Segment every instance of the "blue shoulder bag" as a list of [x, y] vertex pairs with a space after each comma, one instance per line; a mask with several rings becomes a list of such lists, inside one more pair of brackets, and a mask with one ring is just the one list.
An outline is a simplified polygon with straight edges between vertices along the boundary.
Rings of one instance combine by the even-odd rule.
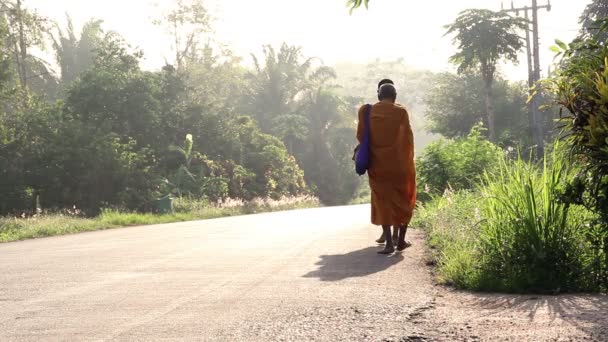
[[368, 104], [365, 112], [364, 119], [365, 121], [363, 138], [361, 143], [356, 147], [354, 155], [355, 167], [356, 173], [360, 176], [365, 174], [369, 168], [370, 164], [370, 120], [372, 106]]

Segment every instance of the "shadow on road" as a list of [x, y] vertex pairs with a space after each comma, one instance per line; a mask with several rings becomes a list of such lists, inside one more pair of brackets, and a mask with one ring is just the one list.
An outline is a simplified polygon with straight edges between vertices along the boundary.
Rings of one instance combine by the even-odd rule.
[[362, 277], [383, 271], [402, 261], [405, 258], [400, 254], [395, 254], [390, 256], [386, 256], [377, 254], [379, 247], [371, 247], [339, 255], [326, 255], [320, 256], [321, 260], [315, 264], [321, 266], [318, 270], [310, 272], [302, 277], [309, 278], [318, 278], [322, 281], [337, 281], [349, 278]]
[[606, 314], [608, 311], [608, 296], [604, 295], [571, 295], [549, 296], [536, 296], [532, 295], [522, 296], [500, 295], [480, 295], [475, 302], [478, 307], [487, 309], [497, 315], [503, 315], [511, 311], [523, 312], [527, 314], [530, 322], [534, 322], [537, 315], [546, 314], [551, 322], [558, 319], [567, 322], [588, 335], [596, 338], [601, 337], [600, 341], [608, 338], [608, 317]]

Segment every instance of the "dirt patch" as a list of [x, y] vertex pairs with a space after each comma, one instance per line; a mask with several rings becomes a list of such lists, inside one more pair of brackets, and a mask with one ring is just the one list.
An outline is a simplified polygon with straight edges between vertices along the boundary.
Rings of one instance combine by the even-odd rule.
[[425, 314], [426, 336], [432, 336], [432, 340], [442, 341], [608, 341], [608, 295], [573, 295], [551, 296], [489, 294], [476, 294], [440, 287], [437, 296], [433, 310]]

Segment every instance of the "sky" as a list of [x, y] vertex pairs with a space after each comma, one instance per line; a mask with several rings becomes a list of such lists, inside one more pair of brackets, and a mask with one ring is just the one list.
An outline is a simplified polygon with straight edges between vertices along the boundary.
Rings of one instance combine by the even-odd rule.
[[[371, 0], [369, 10], [359, 9], [351, 15], [345, 6], [346, 0], [206, 0], [205, 4], [213, 16], [216, 39], [226, 44], [247, 63], [251, 61], [250, 53], [260, 54], [263, 44], [279, 45], [284, 42], [302, 47], [304, 54], [310, 57], [319, 57], [328, 65], [345, 62], [366, 63], [378, 58], [388, 60], [400, 58], [413, 67], [435, 71], [446, 71], [454, 69], [447, 61], [455, 50], [449, 37], [444, 37], [444, 26], [454, 21], [460, 11], [471, 8], [484, 8], [496, 10], [501, 9], [501, 0]], [[104, 20], [104, 29], [118, 32], [131, 44], [144, 50], [145, 56], [143, 66], [147, 69], [154, 69], [163, 65], [166, 58], [171, 58], [169, 39], [160, 28], [153, 25], [152, 20], [158, 17], [162, 10], [171, 4], [172, 0], [24, 0], [26, 6], [37, 9], [39, 13], [64, 23], [66, 12], [72, 17], [77, 28], [92, 17]], [[578, 18], [590, 0], [553, 0], [551, 13], [543, 9], [540, 14], [541, 58], [544, 73], [553, 60], [549, 47], [558, 39], [570, 42], [578, 32]], [[503, 65], [502, 71], [510, 79], [527, 79], [526, 55], [522, 55], [521, 62], [518, 66]], [[530, 4], [532, 0], [513, 0], [516, 7]], [[506, 0], [505, 6], [510, 7], [510, 0]], [[544, 4], [548, 0], [539, 0], [539, 4]]]

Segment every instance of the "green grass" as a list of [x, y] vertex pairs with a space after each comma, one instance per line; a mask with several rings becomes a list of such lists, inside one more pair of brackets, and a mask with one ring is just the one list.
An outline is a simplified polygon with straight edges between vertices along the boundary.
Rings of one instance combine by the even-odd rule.
[[499, 172], [486, 174], [481, 191], [484, 198], [481, 208], [482, 214], [486, 219], [482, 226], [480, 246], [482, 250], [484, 273], [480, 286], [507, 291], [559, 292], [563, 289], [570, 290], [579, 290], [585, 276], [582, 272], [584, 267], [581, 247], [584, 241], [578, 227], [572, 224], [569, 205], [560, 200], [560, 194], [566, 183], [566, 179], [571, 179], [575, 174], [563, 158], [555, 154], [550, 162], [546, 160], [539, 166], [528, 163], [521, 159], [511, 162], [503, 162]]
[[595, 276], [598, 262], [603, 258], [590, 240], [591, 231], [588, 224], [593, 219], [588, 210], [580, 206], [571, 206], [560, 201], [564, 186], [575, 172], [561, 157], [556, 154], [540, 165], [529, 163], [521, 159], [514, 161], [505, 160], [497, 171], [488, 172], [477, 190], [456, 192], [448, 191], [442, 196], [436, 196], [417, 209], [413, 225], [424, 228], [428, 232], [430, 245], [437, 267], [438, 280], [442, 283], [473, 290], [525, 293], [551, 293], [589, 291], [601, 291], [606, 287]]
[[221, 206], [211, 206], [207, 202], [187, 200], [176, 200], [173, 213], [164, 215], [145, 213], [133, 213], [105, 210], [99, 216], [92, 218], [83, 218], [61, 214], [47, 214], [31, 218], [0, 218], [0, 243], [61, 235], [131, 226], [160, 224], [209, 219], [266, 212], [318, 207], [319, 203], [316, 198], [308, 197], [295, 197], [277, 200], [265, 199], [257, 199], [251, 202], [235, 201], [228, 201]]
[[479, 273], [478, 262], [479, 256], [477, 245], [479, 234], [479, 227], [476, 223], [479, 219], [479, 195], [470, 191], [462, 191], [456, 192], [446, 191], [443, 196], [436, 196], [417, 209], [412, 225], [427, 230], [429, 237], [428, 242], [431, 248], [433, 258], [437, 265], [437, 275], [440, 283], [467, 289], [475, 288]]

